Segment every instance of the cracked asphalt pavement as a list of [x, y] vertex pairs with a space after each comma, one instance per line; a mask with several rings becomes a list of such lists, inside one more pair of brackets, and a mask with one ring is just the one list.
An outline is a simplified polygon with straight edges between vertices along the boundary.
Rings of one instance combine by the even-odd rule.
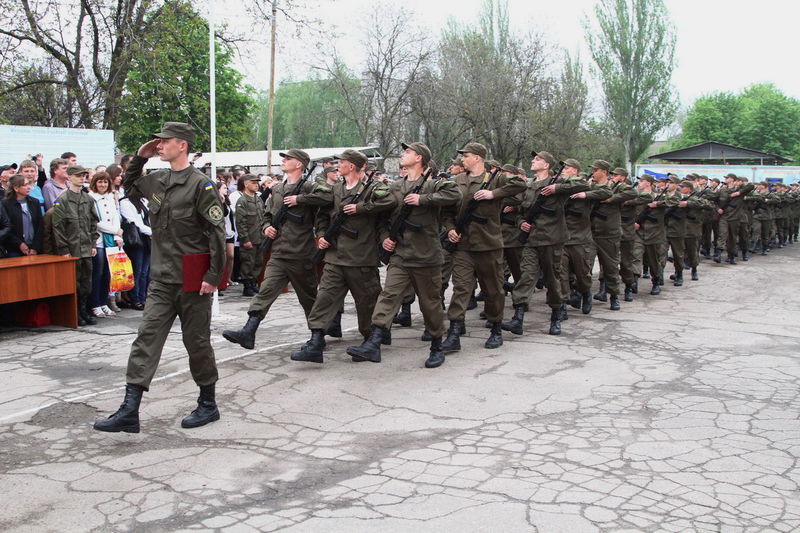
[[800, 530], [800, 355], [799, 244], [736, 266], [701, 262], [700, 280], [675, 289], [670, 284], [655, 298], [643, 291], [617, 313], [598, 303], [589, 317], [572, 311], [560, 337], [547, 336], [548, 314], [542, 291], [534, 295], [521, 338], [504, 332], [505, 345], [496, 351], [482, 348], [488, 333], [475, 310], [469, 312], [463, 348], [438, 369], [423, 369], [428, 346], [419, 340], [423, 325], [416, 306], [412, 328], [396, 328], [380, 364], [353, 364], [344, 348], [358, 343], [352, 299], [346, 303], [344, 340], [329, 340], [323, 365], [293, 363], [288, 357], [309, 335], [293, 292], [281, 296], [258, 332], [256, 350], [246, 351], [223, 340], [221, 330], [243, 325], [247, 303], [233, 287], [223, 299], [212, 332], [221, 377], [216, 390], [222, 419], [201, 429], [181, 430], [180, 419], [193, 409], [197, 393], [176, 323], [167, 343], [156, 380], [142, 402], [140, 435], [93, 432], [91, 422], [115, 411], [123, 396], [125, 366], [140, 314], [132, 310], [82, 329], [3, 330], [0, 336], [0, 490], [4, 503], [0, 531], [121, 531], [322, 532], [606, 532], [639, 531], [788, 532]]

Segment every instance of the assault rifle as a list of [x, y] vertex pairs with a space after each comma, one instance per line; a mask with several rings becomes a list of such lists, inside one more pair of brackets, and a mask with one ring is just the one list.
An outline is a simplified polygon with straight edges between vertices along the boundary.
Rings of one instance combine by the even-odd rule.
[[[347, 228], [344, 224], [347, 216], [342, 209], [331, 222], [323, 237], [323, 238], [334, 247], [341, 232], [350, 238], [355, 239], [358, 237], [358, 231]], [[367, 179], [363, 186], [351, 199], [346, 205], [356, 204], [367, 191], [374, 181], [374, 176], [377, 171], [374, 170], [367, 174]], [[311, 260], [315, 265], [320, 263], [324, 257], [328, 249], [317, 249]]]
[[[539, 194], [529, 209], [525, 217], [525, 222], [532, 225], [541, 213], [545, 213], [551, 215], [555, 214], [557, 210], [550, 208], [546, 208], [543, 204], [547, 197], [543, 195], [539, 191]], [[566, 164], [562, 161], [559, 164], [558, 170], [549, 181], [547, 186], [555, 184], [560, 177]], [[530, 232], [521, 231], [517, 238], [520, 243], [526, 243], [528, 239]]]
[[[601, 212], [600, 213], [600, 209], [602, 202], [600, 201], [593, 202], [593, 206], [590, 214], [590, 218], [598, 218], [603, 221], [607, 221], [609, 216], [605, 214]], [[620, 182], [615, 182], [611, 188], [612, 194], [619, 185]]]
[[[475, 221], [481, 224], [487, 224], [489, 220], [488, 217], [474, 213], [480, 202], [473, 197], [469, 201], [463, 212], [459, 214], [455, 221], [455, 231], [463, 237], [471, 222]], [[440, 239], [445, 250], [451, 252], [456, 249], [457, 244], [450, 241], [446, 232], [442, 232]], [[487, 180], [482, 183], [479, 190], [486, 190], [497, 175], [502, 170], [496, 167]]]
[[[401, 240], [404, 233], [407, 228], [414, 232], [418, 232], [422, 231], [422, 226], [407, 220], [415, 206], [404, 203], [398, 215], [390, 228], [388, 238], [396, 243]], [[419, 194], [428, 178], [432, 175], [432, 169], [429, 168], [421, 177], [418, 184], [407, 194]], [[388, 264], [393, 253], [384, 249], [381, 242], [379, 245], [379, 259], [384, 264]]]
[[[642, 226], [646, 220], [652, 222], [656, 222], [658, 219], [650, 214], [651, 209], [648, 205], [642, 212], [635, 220], [635, 224]], [[666, 192], [666, 187], [652, 202], [658, 202], [663, 197]]]
[[[288, 205], [284, 204], [279, 211], [273, 220], [271, 225], [278, 233], [287, 219], [297, 223], [302, 223], [305, 215], [297, 215], [290, 212]], [[313, 162], [306, 172], [296, 184], [289, 196], [296, 196], [301, 192], [304, 185], [308, 180], [317, 166], [317, 162]], [[265, 254], [269, 252], [275, 239], [271, 238], [265, 236], [261, 243], [259, 248], [261, 253]]]

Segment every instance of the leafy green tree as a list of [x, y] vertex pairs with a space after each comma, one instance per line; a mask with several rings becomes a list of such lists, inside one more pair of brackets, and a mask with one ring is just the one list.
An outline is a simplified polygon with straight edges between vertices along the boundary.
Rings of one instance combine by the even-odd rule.
[[596, 25], [592, 25], [587, 18], [584, 22], [588, 43], [605, 96], [606, 114], [613, 133], [621, 139], [628, 166], [636, 161], [651, 144], [656, 134], [672, 122], [677, 108], [677, 102], [671, 86], [672, 73], [674, 68], [675, 32], [670, 22], [663, 0], [599, 0], [595, 7]]
[[[133, 58], [119, 112], [120, 122], [117, 132], [117, 143], [123, 151], [133, 151], [167, 120], [192, 123], [197, 132], [196, 151], [210, 150], [210, 124], [208, 30], [207, 22], [184, 0], [169, 0], [157, 19], [150, 24], [151, 30], [142, 36]], [[233, 50], [218, 38], [216, 47], [217, 150], [240, 150], [246, 147], [252, 131], [252, 115], [255, 104], [251, 87], [242, 84], [243, 76], [231, 66]]]

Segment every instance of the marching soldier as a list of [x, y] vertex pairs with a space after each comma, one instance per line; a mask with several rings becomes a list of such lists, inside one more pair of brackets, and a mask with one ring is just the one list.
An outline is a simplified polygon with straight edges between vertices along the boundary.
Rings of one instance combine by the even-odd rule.
[[476, 142], [470, 142], [459, 151], [465, 171], [454, 178], [461, 193], [461, 200], [457, 206], [457, 212], [460, 217], [474, 207], [471, 216], [473, 220], [462, 234], [456, 230], [455, 220], [444, 220], [443, 230], [448, 241], [456, 245], [453, 255], [453, 292], [448, 312], [450, 324], [446, 339], [442, 344], [442, 350], [446, 353], [460, 350], [460, 335], [465, 333], [464, 319], [468, 304], [477, 278], [485, 295], [485, 312], [488, 321], [492, 323], [491, 333], [485, 344], [485, 348], [494, 349], [503, 344], [502, 332], [500, 327], [505, 297], [503, 290], [503, 242], [500, 219], [501, 208], [503, 200], [524, 190], [525, 182], [519, 177], [497, 173], [493, 180], [485, 165], [487, 150], [485, 146]]
[[611, 177], [613, 181], [620, 184], [618, 190], [611, 200], [620, 204], [621, 233], [620, 246], [620, 276], [625, 287], [623, 300], [627, 302], [633, 301], [633, 294], [638, 291], [638, 277], [639, 271], [636, 266], [635, 244], [636, 236], [635, 226], [636, 208], [628, 202], [639, 197], [639, 193], [630, 183], [627, 170], [621, 167], [614, 170]]
[[653, 193], [653, 185], [655, 181], [652, 176], [646, 174], [640, 178], [638, 183], [641, 193], [639, 197], [631, 201], [632, 203], [645, 206], [645, 208], [637, 218], [635, 224], [636, 230], [643, 242], [645, 260], [649, 266], [652, 280], [651, 295], [658, 295], [661, 291], [660, 286], [663, 282], [663, 270], [660, 256], [666, 240], [664, 217], [666, 209], [676, 204], [676, 200], [665, 195], [663, 190], [657, 195]]
[[[317, 281], [315, 268], [309, 260], [315, 251], [314, 226], [317, 210], [330, 206], [332, 201], [331, 188], [327, 183], [306, 180], [297, 194], [293, 194], [302, 178], [303, 173], [310, 162], [308, 154], [302, 150], [293, 149], [281, 154], [283, 171], [287, 179], [273, 186], [271, 198], [258, 231], [262, 235], [273, 240], [270, 256], [260, 288], [250, 304], [248, 312], [248, 320], [241, 330], [223, 330], [224, 338], [247, 349], [254, 349], [256, 330], [285, 286], [290, 282], [307, 318], [314, 304], [317, 294]], [[282, 209], [287, 209], [286, 219], [279, 231], [272, 225]], [[239, 216], [239, 210], [237, 206], [237, 221]]]
[[439, 221], [442, 211], [446, 218], [452, 218], [452, 212], [448, 212], [448, 206], [454, 206], [460, 199], [460, 192], [455, 182], [422, 177], [431, 160], [431, 152], [424, 143], [415, 142], [408, 144], [403, 143], [400, 164], [407, 170], [406, 177], [391, 182], [390, 191], [398, 204], [389, 223], [394, 227], [404, 210], [408, 212], [396, 241], [387, 231], [381, 241], [382, 249], [391, 254], [386, 274], [384, 286], [372, 315], [372, 329], [367, 339], [359, 346], [352, 346], [347, 349], [354, 361], [381, 362], [381, 344], [391, 327], [395, 314], [406, 296], [409, 287], [418, 296], [426, 330], [431, 336], [430, 354], [424, 365], [428, 368], [439, 367], [444, 361], [441, 343], [444, 330], [440, 293], [442, 256], [440, 252]]
[[[503, 250], [505, 262], [508, 268], [508, 274], [514, 279], [514, 283], [505, 280], [503, 285], [505, 294], [512, 291], [515, 283], [519, 281], [521, 274], [521, 258], [524, 245], [518, 238], [519, 232], [516, 222], [522, 200], [523, 191], [513, 196], [504, 199], [501, 217], [501, 221], [503, 240]], [[526, 175], [523, 170], [507, 163], [502, 168], [502, 172], [508, 175], [514, 175], [524, 180]]]
[[[564, 245], [564, 250], [561, 263], [561, 277], [562, 297], [570, 293], [570, 276], [574, 277], [574, 288], [568, 301], [570, 305], [576, 309], [580, 308], [583, 314], [590, 314], [593, 305], [591, 292], [592, 278], [592, 271], [595, 255], [591, 226], [591, 212], [593, 201], [578, 196], [582, 193], [576, 193], [566, 201], [564, 207], [568, 238]], [[577, 175], [581, 164], [576, 160], [571, 158], [564, 161], [565, 166], [562, 175], [567, 181], [587, 181]]]
[[[510, 322], [503, 323], [503, 329], [518, 335], [522, 334], [525, 307], [537, 280], [539, 271], [543, 273], [547, 290], [547, 305], [551, 308], [550, 335], [561, 335], [561, 319], [566, 313], [566, 305], [561, 293], [561, 267], [564, 244], [568, 241], [568, 235], [564, 209], [565, 201], [573, 194], [589, 190], [589, 184], [581, 180], [569, 180], [553, 175], [552, 170], [556, 163], [555, 159], [549, 152], [543, 151], [538, 153], [532, 153], [531, 169], [535, 175], [535, 180], [527, 187], [518, 222], [521, 231], [528, 234], [525, 247], [523, 251], [521, 278], [514, 288], [512, 299], [515, 312]], [[528, 222], [530, 212], [535, 210], [532, 222]]]
[[[364, 169], [368, 160], [364, 154], [355, 150], [345, 150], [339, 157], [339, 173], [344, 179], [334, 185], [332, 192], [333, 200], [332, 217], [343, 213], [345, 220], [341, 232], [333, 243], [321, 236], [317, 245], [320, 250], [328, 250], [324, 258], [325, 264], [316, 299], [308, 316], [308, 326], [311, 331], [311, 338], [299, 351], [292, 354], [290, 359], [297, 361], [323, 363], [324, 332], [341, 307], [348, 290], [355, 300], [360, 334], [365, 338], [370, 335], [372, 316], [377, 298], [381, 289], [378, 269], [379, 263], [377, 252], [379, 224], [385, 213], [396, 207], [396, 200], [390, 193], [388, 186], [374, 180], [365, 180]], [[330, 218], [322, 216], [317, 233], [324, 236], [330, 223]], [[383, 342], [390, 343], [389, 337]]]
[[745, 204], [743, 200], [745, 195], [755, 189], [751, 183], [741, 186], [737, 185], [738, 177], [734, 174], [730, 173], [725, 176], [726, 188], [720, 190], [718, 214], [720, 227], [718, 248], [715, 249], [714, 262], [721, 263], [721, 246], [725, 246], [729, 264], [737, 264], [737, 242], [739, 234], [739, 224], [741, 223], [742, 213]]
[[256, 280], [261, 269], [263, 257], [259, 247], [263, 239], [262, 229], [264, 217], [264, 205], [258, 193], [260, 182], [258, 176], [251, 174], [245, 174], [242, 178], [244, 182], [244, 189], [235, 206], [235, 225], [239, 236], [240, 248], [240, 274], [243, 284], [243, 296], [250, 297], [255, 295], [258, 291]]

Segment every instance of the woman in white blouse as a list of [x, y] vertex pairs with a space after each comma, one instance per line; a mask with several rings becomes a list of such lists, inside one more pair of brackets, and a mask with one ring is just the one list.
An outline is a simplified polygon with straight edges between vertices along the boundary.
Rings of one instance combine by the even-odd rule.
[[126, 243], [125, 250], [132, 263], [135, 284], [133, 289], [128, 292], [130, 307], [136, 310], [143, 310], [144, 308], [149, 281], [150, 261], [150, 240], [152, 233], [149, 221], [148, 200], [140, 197], [131, 198], [125, 196], [120, 202], [120, 209], [123, 221], [127, 223], [133, 223], [138, 231], [141, 238], [141, 245], [132, 243]]
[[100, 236], [96, 244], [97, 252], [93, 258], [92, 285], [92, 292], [90, 298], [90, 306], [95, 317], [114, 316], [117, 314], [108, 306], [109, 297], [110, 273], [106, 253], [106, 248], [117, 246], [121, 247], [123, 243], [119, 211], [116, 199], [111, 188], [111, 180], [107, 172], [96, 172], [92, 178], [90, 185], [90, 196], [94, 199], [99, 218], [97, 226]]

